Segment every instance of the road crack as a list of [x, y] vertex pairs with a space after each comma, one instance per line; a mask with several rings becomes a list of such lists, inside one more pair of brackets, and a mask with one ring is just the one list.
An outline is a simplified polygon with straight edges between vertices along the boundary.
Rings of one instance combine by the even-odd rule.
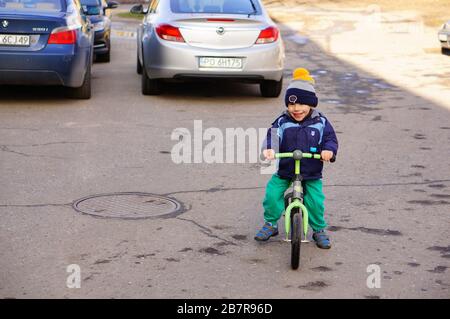
[[[373, 187], [396, 186], [422, 185], [434, 184], [437, 183], [450, 182], [450, 179], [443, 179], [441, 180], [434, 180], [419, 182], [409, 182], [387, 183], [363, 184], [324, 184], [323, 187]], [[264, 189], [267, 187], [242, 187], [230, 188], [214, 187], [207, 189], [178, 191], [162, 194], [159, 195], [163, 196], [167, 196], [176, 194], [199, 193], [211, 193], [223, 191], [246, 190], [251, 190]]]
[[60, 142], [53, 142], [37, 144], [17, 144], [5, 145], [3, 146], [10, 147], [38, 147], [51, 145], [66, 144], [88, 144], [85, 142], [72, 142], [62, 141]]
[[[65, 160], [68, 158], [62, 157], [53, 156], [41, 155], [34, 155], [20, 152], [10, 149], [11, 145], [0, 145], [0, 151], [14, 154], [26, 157], [32, 157], [49, 158], [54, 159]], [[21, 146], [16, 145], [12, 147], [24, 147], [26, 146]], [[32, 145], [29, 147], [33, 146], [35, 145]]]
[[237, 246], [239, 245], [235, 243], [226, 239], [220, 237], [214, 234], [213, 234], [212, 230], [204, 226], [193, 220], [179, 217], [176, 217], [176, 219], [189, 222], [195, 225], [201, 229], [200, 231], [208, 237], [217, 239], [224, 243], [228, 244], [227, 245]]
[[8, 208], [12, 207], [27, 208], [31, 208], [50, 207], [71, 207], [72, 205], [72, 203], [67, 203], [69, 204], [33, 204], [25, 205], [15, 204], [7, 205], [9, 204], [0, 205], [0, 208]]

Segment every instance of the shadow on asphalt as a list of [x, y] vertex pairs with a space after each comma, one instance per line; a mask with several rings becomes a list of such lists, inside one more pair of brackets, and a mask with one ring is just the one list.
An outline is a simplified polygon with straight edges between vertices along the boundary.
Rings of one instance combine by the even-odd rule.
[[254, 84], [234, 82], [227, 80], [206, 80], [204, 81], [199, 81], [167, 82], [164, 83], [164, 89], [162, 96], [170, 98], [172, 96], [186, 96], [193, 97], [197, 96], [202, 97], [230, 97], [234, 98], [245, 97], [261, 97], [259, 89], [259, 84]]
[[63, 100], [66, 98], [65, 94], [65, 90], [63, 87], [55, 86], [23, 86], [15, 85], [13, 86], [7, 85], [3, 86], [0, 86], [0, 103], [5, 101], [12, 100], [16, 101], [20, 100], [24, 101], [45, 100], [49, 100], [54, 101]]
[[[285, 43], [287, 56], [284, 74], [284, 89], [289, 83], [293, 69], [300, 66], [308, 68], [316, 79], [322, 103], [328, 103], [350, 112], [356, 108], [360, 110], [376, 110], [380, 101], [379, 96], [386, 92], [404, 92], [398, 96], [413, 95], [413, 93], [395, 86], [384, 80], [335, 57], [326, 52], [319, 46], [309, 39], [298, 43], [287, 39], [297, 37], [298, 32], [283, 25], [283, 36]], [[232, 97], [236, 98], [243, 97], [250, 97], [261, 98], [259, 85], [223, 80], [208, 80], [204, 81], [176, 81], [164, 82], [164, 91], [160, 97], [168, 99], [172, 97]], [[60, 87], [8, 86], [0, 86], [0, 102], [7, 100], [66, 100], [65, 88]], [[331, 61], [341, 69], [346, 69], [344, 73], [328, 67], [326, 63], [320, 61]], [[289, 66], [292, 55], [301, 61], [301, 65]], [[128, 70], [137, 78], [140, 92], [140, 76], [134, 72], [134, 62], [133, 67]], [[92, 80], [98, 82], [101, 78], [96, 76], [94, 68]], [[131, 51], [136, 48], [134, 42], [131, 46], [127, 45]], [[134, 52], [130, 52], [131, 62], [135, 59]], [[424, 104], [433, 103], [421, 98], [416, 97], [423, 100]], [[93, 65], [102, 65], [109, 67], [105, 63], [97, 63]], [[333, 32], [333, 28], [329, 28], [326, 32]], [[93, 97], [98, 96], [93, 89]], [[323, 85], [328, 82], [334, 85]], [[113, 58], [111, 64], [115, 63]], [[334, 96], [328, 99], [327, 96]], [[448, 51], [444, 54], [449, 55]], [[280, 97], [284, 94], [283, 90]]]
[[[372, 254], [375, 262], [388, 250], [391, 265], [396, 262], [394, 255], [389, 249], [408, 244], [408, 253], [412, 255], [420, 251], [421, 262], [431, 267], [440, 262], [437, 256], [430, 261], [423, 245], [442, 244], [446, 237], [432, 229], [424, 231], [425, 235], [421, 235], [419, 227], [408, 230], [409, 234], [392, 240], [396, 245], [391, 245], [391, 239], [382, 237], [385, 232], [400, 227], [405, 228], [403, 216], [419, 220], [425, 216], [437, 224], [445, 219], [440, 215], [436, 220], [437, 207], [448, 210], [448, 204], [438, 196], [448, 196], [437, 191], [449, 192], [449, 172], [441, 171], [443, 181], [431, 190], [427, 184], [413, 194], [412, 189], [397, 188], [395, 194], [391, 188], [376, 183], [385, 180], [408, 182], [420, 180], [425, 183], [437, 175], [433, 171], [436, 162], [444, 168], [447, 158], [435, 160], [429, 153], [443, 146], [448, 148], [450, 125], [448, 121], [449, 112], [443, 107], [335, 57], [310, 40], [303, 43], [285, 41], [287, 54], [284, 87], [288, 85], [293, 69], [303, 67], [309, 69], [315, 78], [319, 97], [326, 114], [333, 114], [333, 123], [344, 123], [349, 130], [338, 128], [337, 132], [342, 146], [339, 159], [334, 171], [344, 183], [330, 190], [333, 213], [349, 213], [348, 218], [353, 217], [351, 227], [344, 227], [349, 220], [340, 220], [334, 216], [331, 232], [353, 231], [346, 237], [342, 237], [341, 243], [358, 252], [350, 256], [362, 264], [366, 254]], [[193, 97], [190, 102], [195, 103], [196, 97], [210, 97], [211, 104], [217, 101], [216, 97], [228, 97], [235, 102], [243, 97], [251, 97], [269, 104], [267, 99], [260, 97], [258, 85], [230, 83], [226, 81], [213, 82], [169, 83], [164, 94], [157, 98], [177, 102], [180, 97]], [[0, 87], [0, 111], [6, 100], [32, 101], [49, 99], [53, 108], [65, 101], [64, 89], [52, 87]], [[142, 97], [140, 91], [140, 76], [135, 73], [135, 53], [130, 47], [127, 74], [135, 78], [136, 92], [144, 101], [155, 101], [156, 97]], [[423, 126], [415, 122], [400, 122], [399, 108], [402, 113], [419, 112], [412, 119], [418, 122], [428, 115], [434, 119], [443, 119], [434, 125]], [[375, 177], [371, 185], [349, 185], [349, 175], [357, 175], [356, 181], [367, 180], [365, 174]], [[390, 148], [390, 144], [399, 145], [399, 136], [404, 139], [404, 148], [415, 152], [401, 157], [402, 149]], [[349, 118], [361, 127], [369, 127], [363, 136], [355, 136]], [[375, 140], [383, 129], [395, 133], [390, 140]], [[100, 99], [109, 94], [121, 95], [120, 91], [97, 93], [93, 90], [93, 96]], [[244, 203], [238, 213], [250, 211], [253, 204]], [[413, 237], [421, 242], [425, 237], [430, 243], [421, 245], [409, 241]], [[284, 38], [298, 33], [294, 30], [284, 29]], [[364, 170], [373, 170], [373, 172], [355, 171], [359, 164], [364, 165]], [[371, 158], [366, 154], [375, 154], [391, 156]], [[213, 208], [213, 211], [226, 208], [227, 203]], [[401, 261], [405, 265], [410, 259], [406, 254]], [[281, 97], [273, 100], [272, 104], [282, 103]], [[383, 253], [372, 252], [379, 247], [383, 248]], [[238, 121], [243, 122], [238, 114], [232, 114]], [[241, 103], [243, 111], [249, 99]], [[202, 113], [197, 113], [197, 118], [202, 120]], [[352, 241], [363, 244], [351, 246]], [[374, 150], [374, 145], [379, 146], [384, 148]], [[402, 176], [405, 170], [412, 174]], [[97, 77], [92, 81], [101, 81], [101, 77]], [[386, 203], [378, 201], [383, 196]], [[211, 206], [221, 201], [211, 201]], [[219, 105], [226, 105], [222, 98]], [[374, 246], [361, 247], [367, 243]], [[377, 222], [371, 214], [376, 214]], [[381, 113], [390, 110], [397, 112]], [[389, 207], [394, 201], [396, 206]], [[108, 67], [113, 67], [114, 61]]]

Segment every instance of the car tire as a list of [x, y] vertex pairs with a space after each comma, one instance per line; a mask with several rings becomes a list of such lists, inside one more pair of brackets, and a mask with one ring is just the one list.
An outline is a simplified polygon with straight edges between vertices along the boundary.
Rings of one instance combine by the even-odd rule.
[[161, 81], [157, 79], [150, 79], [147, 74], [147, 73], [144, 67], [142, 67], [142, 94], [145, 95], [157, 95], [161, 94], [162, 90], [161, 85]]
[[445, 55], [450, 55], [450, 49], [445, 48], [441, 48], [441, 53]]
[[279, 80], [281, 81], [268, 80], [264, 80], [264, 81], [260, 83], [260, 91], [262, 96], [265, 97], [275, 98], [279, 96], [281, 92], [282, 89], [283, 79]]
[[142, 74], [142, 65], [139, 60], [139, 56], [137, 53], [137, 60], [136, 67], [137, 65], [136, 70], [137, 74]]
[[80, 87], [74, 88], [69, 88], [68, 96], [73, 99], [90, 99], [91, 97], [91, 65], [90, 62], [86, 71], [83, 83]]
[[109, 38], [107, 41], [107, 46], [108, 50], [107, 53], [101, 54], [97, 54], [96, 57], [96, 62], [107, 63], [111, 62], [110, 61], [111, 45]]
[[99, 55], [100, 54], [96, 55], [96, 62], [107, 63], [111, 62], [110, 61], [110, 51], [107, 52], [107, 53]]

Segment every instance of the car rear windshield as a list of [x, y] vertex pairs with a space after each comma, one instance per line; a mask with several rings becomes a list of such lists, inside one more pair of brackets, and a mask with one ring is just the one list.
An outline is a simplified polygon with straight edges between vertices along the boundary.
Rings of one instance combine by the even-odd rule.
[[171, 0], [171, 11], [175, 13], [206, 13], [229, 14], [246, 14], [261, 15], [261, 8], [257, 0]]
[[101, 5], [100, 0], [81, 0], [80, 2], [83, 7], [87, 13], [87, 15], [100, 15], [101, 13]]
[[9, 11], [50, 11], [57, 12], [62, 11], [63, 7], [61, 0], [0, 0], [0, 12]]

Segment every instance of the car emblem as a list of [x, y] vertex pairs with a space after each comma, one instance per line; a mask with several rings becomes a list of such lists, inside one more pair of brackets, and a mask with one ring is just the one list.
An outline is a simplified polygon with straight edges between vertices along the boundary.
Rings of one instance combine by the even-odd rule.
[[2, 23], [2, 27], [4, 28], [8, 27], [9, 23], [7, 20], [3, 20]]
[[225, 33], [225, 29], [222, 27], [218, 27], [216, 31], [217, 34], [219, 35], [223, 35]]

